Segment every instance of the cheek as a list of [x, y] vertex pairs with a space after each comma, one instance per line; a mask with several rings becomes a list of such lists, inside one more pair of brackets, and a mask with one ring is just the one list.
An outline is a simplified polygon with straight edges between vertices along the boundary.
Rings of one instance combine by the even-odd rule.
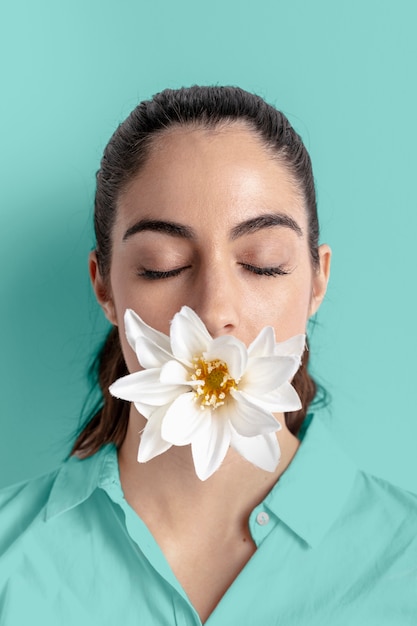
[[140, 284], [135, 275], [127, 277], [123, 271], [118, 272], [117, 267], [111, 275], [112, 296], [118, 327], [124, 329], [124, 315], [127, 308], [132, 309], [149, 325], [161, 332], [169, 335], [169, 324], [175, 313], [180, 310], [186, 299], [180, 290], [175, 288], [175, 283], [171, 283], [171, 287], [162, 281], [154, 281]]
[[258, 313], [255, 317], [262, 320], [262, 326], [269, 325], [274, 327], [277, 341], [284, 341], [295, 335], [305, 333], [309, 316], [311, 299], [311, 282], [302, 281], [298, 284], [295, 280], [284, 287], [264, 293], [262, 299], [258, 299]]
[[135, 372], [141, 369], [135, 353], [128, 343], [125, 332], [124, 317], [126, 309], [130, 308], [140, 314], [138, 307], [139, 299], [138, 295], [134, 290], [130, 289], [125, 278], [121, 275], [113, 268], [111, 275], [111, 295], [116, 319], [116, 323], [118, 328], [119, 338], [125, 362], [129, 373]]
[[127, 340], [125, 332], [124, 319], [125, 311], [129, 308], [133, 310], [149, 325], [159, 331], [169, 335], [169, 331], [170, 321], [174, 315], [181, 307], [182, 303], [178, 305], [165, 296], [165, 298], [157, 298], [154, 293], [150, 296], [146, 289], [140, 289], [134, 282], [129, 286], [126, 280], [118, 280], [116, 275], [112, 284], [116, 286], [112, 290], [113, 303], [115, 310], [120, 341], [124, 358], [129, 372], [132, 373], [142, 369], [139, 363], [135, 352], [131, 347]]

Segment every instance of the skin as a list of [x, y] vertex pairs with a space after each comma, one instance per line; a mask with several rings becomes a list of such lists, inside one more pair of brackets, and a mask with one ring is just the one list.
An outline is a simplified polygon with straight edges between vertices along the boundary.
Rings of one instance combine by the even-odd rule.
[[[148, 161], [120, 198], [112, 237], [113, 247], [109, 278], [100, 276], [94, 252], [90, 257], [90, 274], [97, 298], [109, 320], [119, 327], [123, 352], [130, 372], [137, 371], [140, 365], [125, 338], [123, 318], [126, 308], [132, 308], [150, 325], [168, 335], [171, 317], [185, 304], [194, 309], [203, 320], [212, 336], [232, 334], [248, 345], [266, 324], [274, 327], [278, 342], [305, 331], [308, 318], [316, 312], [324, 297], [329, 276], [331, 251], [326, 244], [319, 247], [320, 266], [313, 269], [308, 243], [307, 219], [302, 196], [285, 167], [267, 151], [259, 138], [242, 124], [235, 123], [214, 131], [191, 128], [167, 130], [154, 144]], [[204, 622], [256, 549], [248, 530], [248, 515], [265, 496], [296, 454], [300, 442], [286, 429], [284, 415], [276, 415], [283, 427], [277, 435], [283, 455], [274, 474], [258, 469], [230, 449], [219, 471], [203, 483], [195, 475], [189, 447], [175, 447], [145, 464], [136, 462], [140, 433], [146, 422], [132, 405], [126, 439], [119, 451], [120, 476], [126, 499], [149, 527], [181, 584]], [[271, 215], [281, 215], [295, 223], [300, 231], [285, 225], [271, 224]], [[172, 227], [156, 226], [155, 220], [188, 229], [185, 237]], [[137, 224], [150, 221], [145, 229], [140, 230]]]

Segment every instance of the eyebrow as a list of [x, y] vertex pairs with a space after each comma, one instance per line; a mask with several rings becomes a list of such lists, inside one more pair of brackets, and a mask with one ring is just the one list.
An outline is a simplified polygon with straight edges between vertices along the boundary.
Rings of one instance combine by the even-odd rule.
[[245, 221], [234, 227], [231, 231], [231, 239], [234, 240], [246, 234], [253, 233], [265, 228], [269, 228], [277, 226], [288, 228], [294, 231], [298, 236], [302, 237], [303, 233], [302, 230], [295, 220], [286, 214], [276, 213], [268, 213]]
[[[267, 213], [245, 221], [234, 227], [230, 232], [230, 239], [234, 240], [246, 234], [250, 234], [266, 228], [269, 228], [278, 226], [288, 228], [294, 231], [298, 236], [302, 237], [303, 233], [296, 221], [286, 214], [276, 213]], [[138, 232], [146, 231], [159, 232], [172, 236], [190, 240], [196, 238], [196, 234], [194, 230], [187, 226], [174, 222], [158, 220], [142, 219], [127, 229], [123, 237], [123, 242]]]
[[139, 232], [148, 231], [159, 232], [173, 236], [187, 239], [191, 239], [195, 238], [195, 233], [191, 228], [177, 223], [157, 220], [142, 219], [129, 228], [128, 228], [123, 237], [123, 241], [124, 241], [133, 235]]

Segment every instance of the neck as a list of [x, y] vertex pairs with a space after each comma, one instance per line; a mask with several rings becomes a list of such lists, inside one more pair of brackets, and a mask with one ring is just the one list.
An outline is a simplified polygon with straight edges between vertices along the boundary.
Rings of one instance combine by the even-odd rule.
[[202, 481], [196, 476], [191, 454], [190, 446], [174, 447], [146, 463], [138, 463], [137, 455], [140, 439], [140, 432], [147, 423], [132, 405], [126, 437], [119, 451], [119, 462], [121, 483], [126, 499], [147, 524], [147, 518], [158, 521], [171, 529], [189, 526], [189, 515], [198, 513], [200, 519], [212, 520], [213, 525], [227, 518], [227, 526], [233, 532], [237, 527], [246, 529], [248, 517], [252, 509], [263, 499], [291, 462], [299, 446], [299, 440], [286, 428], [284, 415], [276, 415], [283, 427], [277, 434], [281, 450], [281, 459], [274, 473], [267, 472], [252, 465], [232, 449], [229, 450], [220, 468], [207, 481]]

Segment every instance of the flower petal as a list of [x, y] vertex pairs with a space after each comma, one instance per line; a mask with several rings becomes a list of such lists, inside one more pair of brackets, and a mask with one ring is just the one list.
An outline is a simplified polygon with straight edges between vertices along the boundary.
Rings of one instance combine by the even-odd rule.
[[266, 410], [273, 412], [283, 412], [296, 411], [302, 408], [302, 404], [297, 392], [289, 382], [285, 382], [277, 389], [265, 394], [260, 398], [255, 398], [243, 391], [241, 393], [249, 401], [257, 404]]
[[274, 330], [271, 326], [267, 326], [261, 330], [259, 334], [252, 343], [248, 346], [248, 353], [250, 357], [257, 357], [270, 356], [274, 354], [275, 344], [275, 334]]
[[142, 403], [138, 401], [136, 401], [133, 403], [135, 407], [140, 414], [147, 419], [149, 418], [151, 414], [155, 411], [155, 406]]
[[280, 429], [280, 425], [271, 412], [267, 411], [258, 405], [250, 401], [240, 392], [232, 389], [230, 393], [235, 401], [228, 403], [216, 411], [223, 412], [227, 411], [229, 419], [232, 425], [239, 434], [248, 437], [252, 437], [256, 435], [269, 433]]
[[303, 334], [299, 334], [285, 341], [276, 343], [275, 345], [274, 354], [278, 356], [285, 356], [296, 355], [301, 357], [304, 351], [305, 347], [305, 342], [306, 336]]
[[147, 324], [131, 309], [127, 309], [124, 316], [125, 331], [129, 344], [135, 351], [135, 345], [137, 338], [141, 336], [146, 337], [166, 351], [170, 352], [170, 342], [168, 337], [164, 334], [154, 329]]
[[211, 344], [207, 351], [204, 352], [204, 358], [208, 361], [216, 359], [220, 359], [226, 363], [230, 374], [235, 380], [239, 380], [246, 369], [248, 357], [247, 356], [247, 350], [245, 344], [234, 337], [227, 335], [223, 335], [212, 340]]
[[160, 371], [160, 379], [161, 383], [172, 385], [191, 385], [193, 381], [190, 381], [190, 373], [179, 361], [171, 360], [164, 364]]
[[189, 444], [198, 430], [202, 428], [206, 429], [211, 427], [211, 411], [207, 409], [202, 410], [199, 404], [194, 401], [195, 395], [193, 391], [186, 393], [182, 393], [169, 407], [162, 422], [161, 429], [161, 435], [163, 439], [175, 445], [181, 446]]
[[145, 369], [151, 369], [160, 367], [165, 363], [173, 358], [172, 354], [164, 349], [153, 341], [146, 337], [141, 336], [136, 339], [135, 344], [135, 351], [140, 364]]
[[164, 385], [160, 383], [159, 378], [160, 369], [150, 369], [133, 373], [125, 376], [115, 381], [109, 388], [110, 393], [115, 397], [129, 401], [158, 406], [172, 402], [178, 395], [178, 385]]
[[263, 435], [259, 435], [252, 437], [244, 437], [232, 431], [231, 446], [241, 455], [250, 462], [262, 469], [271, 472], [275, 471], [278, 465], [280, 457], [280, 447], [275, 433], [271, 433]]
[[212, 339], [203, 323], [197, 315], [188, 307], [184, 306], [179, 313], [175, 315], [171, 323], [171, 328], [170, 335], [172, 352], [175, 357], [190, 366], [194, 357], [199, 356], [206, 350], [212, 341]]
[[219, 419], [217, 415], [213, 417], [211, 427], [205, 427], [198, 432], [191, 442], [192, 454], [195, 468], [197, 476], [203, 481], [210, 477], [219, 467], [224, 459], [229, 448], [231, 435], [231, 429], [227, 420]]
[[247, 369], [239, 385], [239, 390], [243, 391], [255, 397], [262, 398], [263, 394], [267, 393], [279, 387], [285, 382], [291, 379], [299, 368], [300, 360], [295, 356], [278, 357], [270, 356], [268, 357], [250, 358]]
[[161, 422], [165, 415], [167, 408], [168, 407], [165, 405], [154, 410], [141, 434], [140, 443], [138, 451], [138, 462], [146, 462], [164, 452], [170, 448], [172, 444], [162, 439], [161, 434]]

